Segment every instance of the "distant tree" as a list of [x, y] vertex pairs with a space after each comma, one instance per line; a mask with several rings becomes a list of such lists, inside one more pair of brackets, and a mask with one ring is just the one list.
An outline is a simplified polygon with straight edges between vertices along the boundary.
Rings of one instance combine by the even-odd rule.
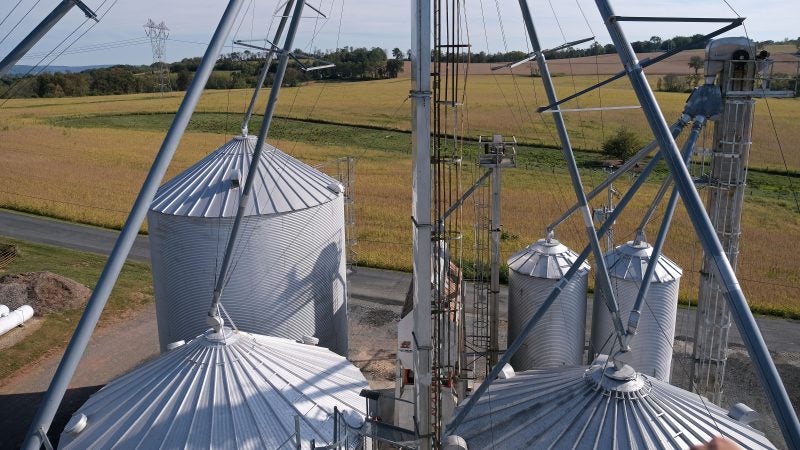
[[87, 71], [92, 78], [90, 86], [91, 93], [94, 95], [123, 94], [133, 93], [137, 92], [137, 81], [135, 75], [135, 68], [131, 66], [119, 65], [106, 68]]
[[651, 50], [651, 45], [649, 41], [635, 41], [630, 43], [632, 48], [635, 53], [638, 53], [647, 52]]
[[653, 50], [657, 50], [661, 47], [662, 41], [661, 37], [657, 36], [652, 36], [649, 40], [652, 46]]
[[690, 81], [688, 77], [675, 74], [668, 74], [659, 80], [658, 85], [658, 90], [666, 92], [686, 92], [690, 90]]
[[225, 73], [216, 72], [212, 72], [209, 77], [204, 88], [209, 89], [228, 89], [229, 87], [230, 78], [229, 74]]
[[229, 88], [234, 89], [238, 89], [247, 87], [248, 83], [247, 77], [241, 72], [232, 72], [230, 76]]
[[682, 36], [676, 36], [671, 39], [672, 43], [672, 48], [682, 47], [689, 44], [691, 40], [691, 38], [690, 37]]
[[696, 55], [691, 57], [688, 63], [689, 67], [694, 69], [694, 75], [690, 77], [690, 83], [693, 87], [698, 84], [700, 80], [699, 70], [704, 67], [704, 59], [701, 57]]
[[641, 146], [641, 140], [637, 134], [625, 127], [621, 127], [613, 135], [608, 137], [602, 144], [603, 153], [614, 158], [621, 159], [623, 162], [635, 154]]
[[386, 75], [390, 78], [397, 78], [398, 74], [403, 71], [403, 63], [404, 55], [402, 51], [398, 48], [393, 48], [392, 53], [393, 59], [387, 60], [386, 65]]
[[289, 87], [295, 87], [300, 85], [302, 81], [303, 72], [295, 68], [289, 67], [286, 71], [284, 76], [283, 85]]
[[390, 78], [398, 78], [399, 73], [403, 71], [403, 65], [404, 63], [402, 59], [391, 59], [386, 62], [386, 75]]
[[184, 69], [177, 73], [176, 83], [175, 81], [177, 90], [181, 91], [185, 91], [188, 87], [192, 79], [192, 74], [188, 70]]
[[699, 70], [703, 68], [704, 66], [704, 59], [700, 56], [695, 55], [691, 57], [688, 63], [688, 66], [693, 69], [694, 69], [694, 75], [697, 76], [699, 75]]

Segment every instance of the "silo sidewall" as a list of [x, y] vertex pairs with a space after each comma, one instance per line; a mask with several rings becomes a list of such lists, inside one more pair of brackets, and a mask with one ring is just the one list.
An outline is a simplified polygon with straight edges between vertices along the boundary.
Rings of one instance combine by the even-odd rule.
[[[630, 345], [631, 349], [629, 361], [636, 371], [655, 377], [663, 381], [669, 380], [677, 310], [679, 279], [662, 283], [653, 281], [642, 307], [637, 333], [631, 340]], [[618, 346], [613, 336], [614, 332], [612, 316], [599, 295], [595, 295], [592, 324], [591, 351], [610, 354], [612, 345]], [[626, 323], [640, 288], [640, 282], [612, 277], [611, 281], [613, 291], [617, 300], [622, 321]], [[596, 294], [601, 291], [597, 287]], [[598, 279], [595, 286], [599, 286]]]
[[[293, 339], [306, 335], [319, 337], [320, 345], [347, 356], [346, 277], [344, 242], [343, 199], [340, 195], [332, 201], [314, 207], [283, 214], [245, 217], [242, 223], [240, 237], [233, 255], [232, 268], [222, 296], [222, 304], [237, 328], [250, 332]], [[206, 218], [152, 214], [159, 216], [151, 233], [151, 247], [154, 251], [153, 266], [160, 339], [162, 349], [170, 342], [194, 337], [208, 328], [205, 321], [218, 269], [232, 225], [232, 218]]]
[[[586, 297], [589, 272], [585, 271], [568, 283], [556, 300], [530, 333], [525, 339], [524, 343], [512, 358], [512, 366], [517, 370], [527, 370], [535, 368], [582, 364], [585, 339]], [[558, 280], [533, 277], [510, 270], [509, 283], [509, 343], [519, 335], [525, 324], [541, 307]]]

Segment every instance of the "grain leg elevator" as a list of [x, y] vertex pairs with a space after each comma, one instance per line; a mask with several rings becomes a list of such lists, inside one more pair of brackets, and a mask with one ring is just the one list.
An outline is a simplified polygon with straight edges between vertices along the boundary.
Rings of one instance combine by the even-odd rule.
[[[705, 172], [699, 177], [706, 190], [706, 208], [717, 236], [733, 269], [738, 267], [742, 218], [755, 105], [754, 97], [791, 97], [794, 91], [773, 91], [769, 89], [772, 63], [765, 51], [757, 55], [756, 43], [745, 37], [731, 37], [711, 40], [706, 48], [705, 84], [718, 84], [723, 98], [723, 109], [714, 127], [713, 142], [705, 155], [709, 160]], [[722, 404], [729, 334], [732, 325], [731, 312], [725, 299], [723, 289], [712, 267], [715, 262], [708, 255], [704, 255], [700, 277], [691, 378], [692, 389], [708, 397], [717, 404]]]

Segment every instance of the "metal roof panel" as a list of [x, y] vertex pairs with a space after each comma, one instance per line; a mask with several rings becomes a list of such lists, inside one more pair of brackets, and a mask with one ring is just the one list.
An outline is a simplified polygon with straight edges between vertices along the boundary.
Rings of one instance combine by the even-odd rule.
[[[235, 216], [254, 150], [256, 140], [254, 136], [236, 136], [219, 148], [166, 183], [159, 189], [150, 209], [165, 214], [214, 218]], [[305, 164], [270, 145], [265, 144], [255, 175], [251, 200], [245, 211], [245, 215], [264, 215], [277, 214], [300, 210], [323, 204], [341, 195], [328, 187], [338, 182], [333, 178]]]
[[[539, 241], [512, 255], [507, 262], [510, 269], [521, 274], [534, 277], [550, 279], [559, 279], [566, 273], [577, 258], [577, 254], [555, 239], [540, 239]], [[581, 266], [580, 273], [582, 274], [589, 271], [590, 267], [585, 261]]]
[[620, 449], [683, 448], [706, 442], [714, 436], [722, 434], [745, 448], [775, 448], [773, 444], [756, 429], [728, 417], [727, 412], [698, 395], [645, 375], [633, 372], [627, 379], [613, 379], [605, 360], [598, 359], [594, 365], [541, 369], [519, 372], [513, 377], [496, 380], [455, 431], [447, 432], [463, 437], [470, 448], [525, 448]]
[[365, 401], [358, 394], [369, 385], [361, 372], [344, 358], [324, 348], [302, 344], [286, 339], [263, 336], [228, 329], [220, 333], [208, 332], [115, 380], [93, 395], [74, 415], [84, 414], [88, 419], [87, 427], [77, 434], [63, 433], [58, 448], [281, 448], [294, 438], [294, 416], [301, 416], [301, 436], [306, 445], [313, 439], [319, 444], [332, 442], [334, 405], [344, 413], [352, 427], [360, 426], [365, 415]]

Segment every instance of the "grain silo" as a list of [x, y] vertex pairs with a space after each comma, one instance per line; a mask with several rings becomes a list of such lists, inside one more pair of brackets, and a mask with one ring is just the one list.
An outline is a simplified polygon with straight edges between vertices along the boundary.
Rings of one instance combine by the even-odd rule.
[[[631, 339], [630, 346], [629, 362], [638, 371], [664, 381], [669, 381], [677, 310], [679, 287], [682, 270], [677, 264], [662, 255], [653, 273], [649, 290], [642, 306], [637, 334]], [[628, 317], [633, 308], [653, 250], [649, 244], [643, 241], [630, 241], [606, 254], [605, 258], [613, 291], [615, 295], [623, 322], [627, 322]], [[592, 331], [589, 351], [590, 355], [611, 354], [619, 348], [611, 348], [615, 344], [613, 327], [610, 313], [600, 298], [601, 293], [599, 288], [596, 292], [593, 308]]]
[[110, 383], [93, 395], [72, 417], [58, 443], [60, 449], [97, 448], [215, 448], [264, 449], [297, 448], [299, 427], [299, 445], [308, 449], [312, 440], [320, 446], [344, 441], [348, 444], [338, 448], [355, 448], [366, 411], [366, 402], [358, 393], [369, 386], [361, 371], [344, 358], [326, 349], [281, 338], [267, 337], [224, 328], [218, 333], [210, 330]]
[[[564, 288], [556, 301], [527, 337], [511, 360], [512, 366], [517, 370], [568, 365], [582, 365], [584, 351], [586, 310], [589, 264], [583, 263], [580, 270]], [[508, 259], [509, 272], [508, 337], [510, 343], [518, 336], [525, 324], [542, 305], [554, 286], [579, 256], [555, 239], [542, 239], [515, 254]]]
[[[227, 283], [221, 301], [233, 324], [240, 330], [297, 340], [305, 335], [318, 337], [320, 344], [342, 355], [347, 354], [345, 238], [343, 212], [344, 201], [341, 185], [334, 179], [268, 145], [259, 161], [252, 193], [247, 203]], [[255, 145], [255, 137], [237, 136], [159, 188], [148, 214], [151, 252], [160, 344], [163, 351], [170, 342], [193, 338], [208, 328], [205, 319], [210, 306], [215, 283], [237, 209]]]
[[687, 448], [707, 442], [714, 436], [722, 435], [746, 449], [771, 449], [775, 447], [762, 433], [746, 424], [753, 416], [739, 413], [747, 407], [726, 411], [695, 394], [635, 371], [628, 365], [619, 366], [599, 358], [590, 367], [582, 366], [540, 369], [516, 373], [505, 379], [496, 380], [468, 413], [456, 430], [448, 429], [448, 434], [462, 438], [467, 449], [502, 448], [636, 449]]

